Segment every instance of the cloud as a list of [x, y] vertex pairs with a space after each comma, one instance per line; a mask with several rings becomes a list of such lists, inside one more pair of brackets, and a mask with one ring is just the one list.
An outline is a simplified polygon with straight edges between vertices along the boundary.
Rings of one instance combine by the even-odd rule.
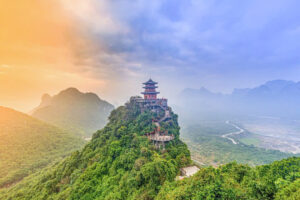
[[116, 19], [114, 15], [109, 12], [109, 1], [89, 0], [81, 1], [83, 0], [60, 0], [60, 2], [63, 6], [65, 10], [76, 18], [79, 25], [95, 33], [100, 33], [104, 35], [108, 35], [120, 33], [126, 33], [127, 31], [126, 27], [122, 25], [122, 22]]
[[[298, 54], [300, 46], [299, 40], [300, 14], [298, 10], [300, 3], [295, 0], [280, 1], [274, 0], [261, 1], [257, 0], [242, 1], [170, 0], [68, 0], [43, 1], [42, 9], [36, 7], [36, 3], [29, 3], [23, 0], [10, 7], [18, 9], [6, 13], [10, 18], [4, 15], [6, 8], [0, 12], [0, 24], [11, 31], [1, 30], [1, 35], [7, 36], [11, 35], [10, 40], [0, 38], [0, 61], [11, 65], [31, 67], [40, 73], [47, 73], [61, 82], [67, 77], [72, 77], [68, 84], [75, 84], [86, 88], [84, 82], [88, 80], [90, 88], [94, 89], [113, 99], [120, 99], [121, 103], [141, 89], [138, 83], [150, 76], [163, 83], [161, 90], [166, 96], [174, 94], [185, 87], [199, 88], [204, 86], [216, 91], [223, 91], [228, 92], [235, 87], [251, 87], [271, 79], [299, 79], [299, 58]], [[23, 23], [21, 21], [19, 15], [24, 18]], [[27, 25], [31, 29], [24, 29]], [[17, 11], [21, 14], [16, 16]], [[97, 83], [102, 86], [96, 87]]]
[[[255, 82], [277, 77], [283, 67], [288, 67], [295, 72], [299, 59], [295, 50], [300, 48], [296, 42], [296, 35], [291, 38], [291, 31], [287, 35], [286, 30], [294, 30], [295, 34], [300, 24], [297, 8], [298, 2], [294, 1], [231, 1], [226, 2], [197, 0], [179, 1], [164, 0], [160, 1], [129, 0], [115, 1], [85, 1], [94, 11], [88, 11], [92, 15], [84, 14], [84, 21], [88, 26], [89, 36], [100, 49], [96, 49], [92, 60], [95, 64], [92, 70], [97, 70], [98, 65], [123, 76], [153, 74], [160, 77], [167, 73], [166, 77], [175, 76], [179, 73], [194, 78], [194, 74], [210, 77], [217, 76], [223, 80], [232, 83], [225, 88], [219, 85], [219, 89], [228, 89], [237, 83], [234, 79], [238, 76], [244, 78], [243, 85], [255, 78]], [[86, 6], [78, 6], [76, 13], [86, 13], [80, 9]], [[258, 72], [264, 72], [264, 77], [256, 77]], [[139, 68], [132, 67], [132, 63], [139, 63]], [[105, 24], [101, 21], [102, 15], [107, 19]], [[215, 85], [213, 80], [206, 82]], [[285, 78], [294, 78], [291, 74]]]

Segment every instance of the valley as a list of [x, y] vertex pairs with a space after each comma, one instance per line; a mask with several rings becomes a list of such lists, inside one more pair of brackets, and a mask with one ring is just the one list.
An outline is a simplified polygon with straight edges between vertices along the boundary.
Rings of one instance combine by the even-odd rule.
[[295, 154], [300, 154], [300, 124], [299, 120], [279, 118], [280, 117], [269, 117], [263, 116], [265, 117], [252, 117], [248, 119], [241, 120], [240, 122], [245, 129], [254, 134], [253, 136], [260, 142], [256, 144], [257, 146], [269, 149], [276, 149], [285, 152], [289, 152]]
[[216, 166], [230, 162], [235, 161], [239, 163], [246, 163], [252, 165], [259, 165], [269, 163], [273, 161], [292, 156], [295, 155], [291, 152], [282, 152], [277, 149], [269, 149], [264, 146], [262, 141], [259, 136], [250, 132], [243, 127], [239, 121], [239, 123], [235, 122], [219, 120], [204, 120], [199, 122], [196, 124], [191, 124], [183, 128], [182, 133], [182, 138], [188, 145], [191, 151], [192, 159], [197, 163], [201, 165], [212, 165]]
[[221, 136], [224, 138], [226, 138], [230, 140], [230, 142], [231, 140], [233, 144], [238, 144], [238, 141], [234, 140], [231, 136], [232, 136], [241, 134], [245, 131], [239, 127], [238, 126], [234, 124], [229, 121], [226, 121], [226, 124], [230, 124], [231, 125], [235, 128], [239, 130], [234, 132], [224, 134], [224, 135]]

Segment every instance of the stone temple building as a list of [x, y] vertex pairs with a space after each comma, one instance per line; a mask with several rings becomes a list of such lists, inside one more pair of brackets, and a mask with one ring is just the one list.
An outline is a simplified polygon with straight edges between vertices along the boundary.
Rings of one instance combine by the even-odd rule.
[[157, 98], [157, 94], [159, 94], [160, 93], [156, 91], [157, 86], [155, 86], [159, 83], [153, 81], [152, 79], [149, 79], [147, 82], [143, 83], [144, 87], [143, 86], [144, 90], [141, 94], [143, 94], [144, 98], [138, 96], [136, 97], [132, 97], [131, 101], [134, 101], [139, 104], [141, 108], [149, 109], [155, 112], [157, 112], [161, 109], [165, 111], [169, 109], [168, 107], [168, 103], [167, 99], [163, 98]]

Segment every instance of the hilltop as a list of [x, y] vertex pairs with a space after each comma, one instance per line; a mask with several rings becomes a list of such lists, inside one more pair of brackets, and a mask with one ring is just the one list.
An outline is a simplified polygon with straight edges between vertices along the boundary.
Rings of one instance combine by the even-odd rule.
[[101, 128], [103, 128], [111, 111], [115, 108], [109, 103], [99, 98], [96, 94], [92, 93], [81, 93], [78, 89], [74, 88], [69, 88], [62, 91], [58, 94], [52, 97], [47, 94], [43, 94], [41, 104], [31, 112], [31, 115], [37, 118], [76, 133], [84, 137], [91, 137], [92, 133]]
[[108, 123], [105, 127], [94, 134], [92, 140], [80, 151], [76, 151], [72, 155], [50, 169], [42, 171], [38, 175], [32, 176], [22, 182], [11, 189], [3, 192], [6, 199], [97, 199], [152, 199], [156, 196], [164, 182], [174, 180], [181, 167], [191, 163], [189, 151], [184, 143], [179, 140], [179, 128], [176, 115], [170, 110], [170, 119], [166, 122], [162, 123], [162, 127], [167, 130], [169, 134], [174, 136], [174, 140], [167, 143], [164, 150], [157, 148], [145, 135], [154, 130], [153, 119], [156, 119], [160, 113], [152, 112], [148, 110], [141, 111], [141, 108], [132, 101], [122, 106], [111, 112]]
[[83, 140], [76, 136], [52, 125], [48, 124], [23, 113], [4, 107], [0, 107], [0, 165], [0, 187], [8, 187], [23, 179], [23, 178], [54, 161], [69, 154], [73, 151], [80, 148], [84, 144]]

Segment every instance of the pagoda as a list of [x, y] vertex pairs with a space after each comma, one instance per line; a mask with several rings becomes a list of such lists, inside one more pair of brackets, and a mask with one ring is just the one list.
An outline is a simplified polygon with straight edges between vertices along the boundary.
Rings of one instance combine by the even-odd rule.
[[156, 91], [157, 85], [156, 87], [157, 82], [155, 82], [150, 78], [147, 82], [143, 83], [145, 91], [140, 94], [143, 94], [144, 95], [144, 99], [147, 100], [153, 100], [157, 99], [157, 94], [158, 94], [160, 93]]
[[160, 93], [155, 90], [158, 88], [157, 85], [158, 83], [154, 81], [150, 78], [147, 82], [143, 83], [144, 87], [143, 85], [144, 91], [140, 93], [144, 95], [144, 98], [137, 96], [131, 97], [130, 101], [134, 101], [140, 107], [142, 111], [145, 111], [145, 109], [155, 112], [165, 111], [169, 109], [167, 101], [167, 99], [163, 98], [159, 98], [156, 96]]

